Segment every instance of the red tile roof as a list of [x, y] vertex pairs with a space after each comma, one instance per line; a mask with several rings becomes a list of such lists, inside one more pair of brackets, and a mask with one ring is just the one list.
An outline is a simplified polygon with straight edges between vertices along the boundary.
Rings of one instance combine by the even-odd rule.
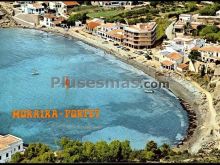
[[39, 9], [39, 8], [43, 8], [45, 7], [41, 5], [43, 4], [37, 3], [33, 3], [33, 5], [32, 3], [33, 7]]
[[166, 60], [161, 63], [163, 66], [172, 66], [174, 63], [168, 60]]
[[92, 21], [88, 23], [87, 22], [87, 26], [89, 29], [93, 29], [102, 24], [98, 22], [94, 22]]
[[123, 39], [124, 38], [123, 31], [124, 30], [118, 29], [114, 30], [113, 30], [107, 33], [108, 35], [116, 38]]
[[53, 14], [45, 14], [44, 17], [51, 19], [57, 17]]
[[201, 51], [212, 52], [220, 52], [220, 46], [206, 46], [204, 47], [197, 49]]
[[78, 6], [80, 4], [78, 2], [74, 1], [63, 1], [64, 4], [68, 6]]
[[4, 149], [8, 147], [9, 147], [9, 145], [14, 143], [20, 141], [21, 139], [9, 134], [8, 135], [2, 136], [0, 134], [0, 150]]
[[173, 53], [170, 53], [167, 57], [173, 60], [177, 60], [183, 57], [180, 53], [175, 52], [171, 52]]
[[185, 69], [187, 69], [189, 65], [187, 64], [182, 63], [178, 65], [178, 68]]

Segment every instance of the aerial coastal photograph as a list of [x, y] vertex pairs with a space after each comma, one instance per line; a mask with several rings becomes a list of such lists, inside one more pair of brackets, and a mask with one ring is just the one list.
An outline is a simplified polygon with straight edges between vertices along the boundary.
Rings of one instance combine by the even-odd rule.
[[0, 1], [0, 128], [0, 163], [117, 163], [220, 163], [220, 2], [216, 1]]

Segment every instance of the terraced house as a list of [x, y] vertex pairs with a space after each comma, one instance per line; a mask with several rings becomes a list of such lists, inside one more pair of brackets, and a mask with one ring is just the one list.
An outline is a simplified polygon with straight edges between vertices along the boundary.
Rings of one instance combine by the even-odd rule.
[[139, 49], [148, 48], [152, 48], [156, 40], [156, 29], [157, 25], [156, 22], [150, 22], [148, 23], [139, 23], [135, 25], [129, 25], [125, 27], [124, 28], [124, 44], [132, 48]]

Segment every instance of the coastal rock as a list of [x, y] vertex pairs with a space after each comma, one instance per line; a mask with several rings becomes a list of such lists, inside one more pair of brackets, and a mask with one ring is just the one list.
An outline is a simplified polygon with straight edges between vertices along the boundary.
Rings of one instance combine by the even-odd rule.
[[0, 12], [1, 10], [4, 14], [1, 20], [0, 21], [0, 27], [4, 27], [2, 28], [9, 27], [13, 27], [17, 25], [13, 18], [12, 19], [13, 13], [14, 13], [12, 8], [10, 8], [10, 6], [6, 3], [2, 4], [0, 6]]

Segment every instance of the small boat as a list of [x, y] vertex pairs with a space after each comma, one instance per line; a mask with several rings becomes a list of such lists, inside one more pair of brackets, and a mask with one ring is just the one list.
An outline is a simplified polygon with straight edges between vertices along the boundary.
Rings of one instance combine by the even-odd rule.
[[152, 90], [144, 90], [145, 93], [154, 93], [154, 91]]
[[37, 70], [33, 70], [32, 73], [32, 75], [39, 75], [39, 71], [38, 73]]

